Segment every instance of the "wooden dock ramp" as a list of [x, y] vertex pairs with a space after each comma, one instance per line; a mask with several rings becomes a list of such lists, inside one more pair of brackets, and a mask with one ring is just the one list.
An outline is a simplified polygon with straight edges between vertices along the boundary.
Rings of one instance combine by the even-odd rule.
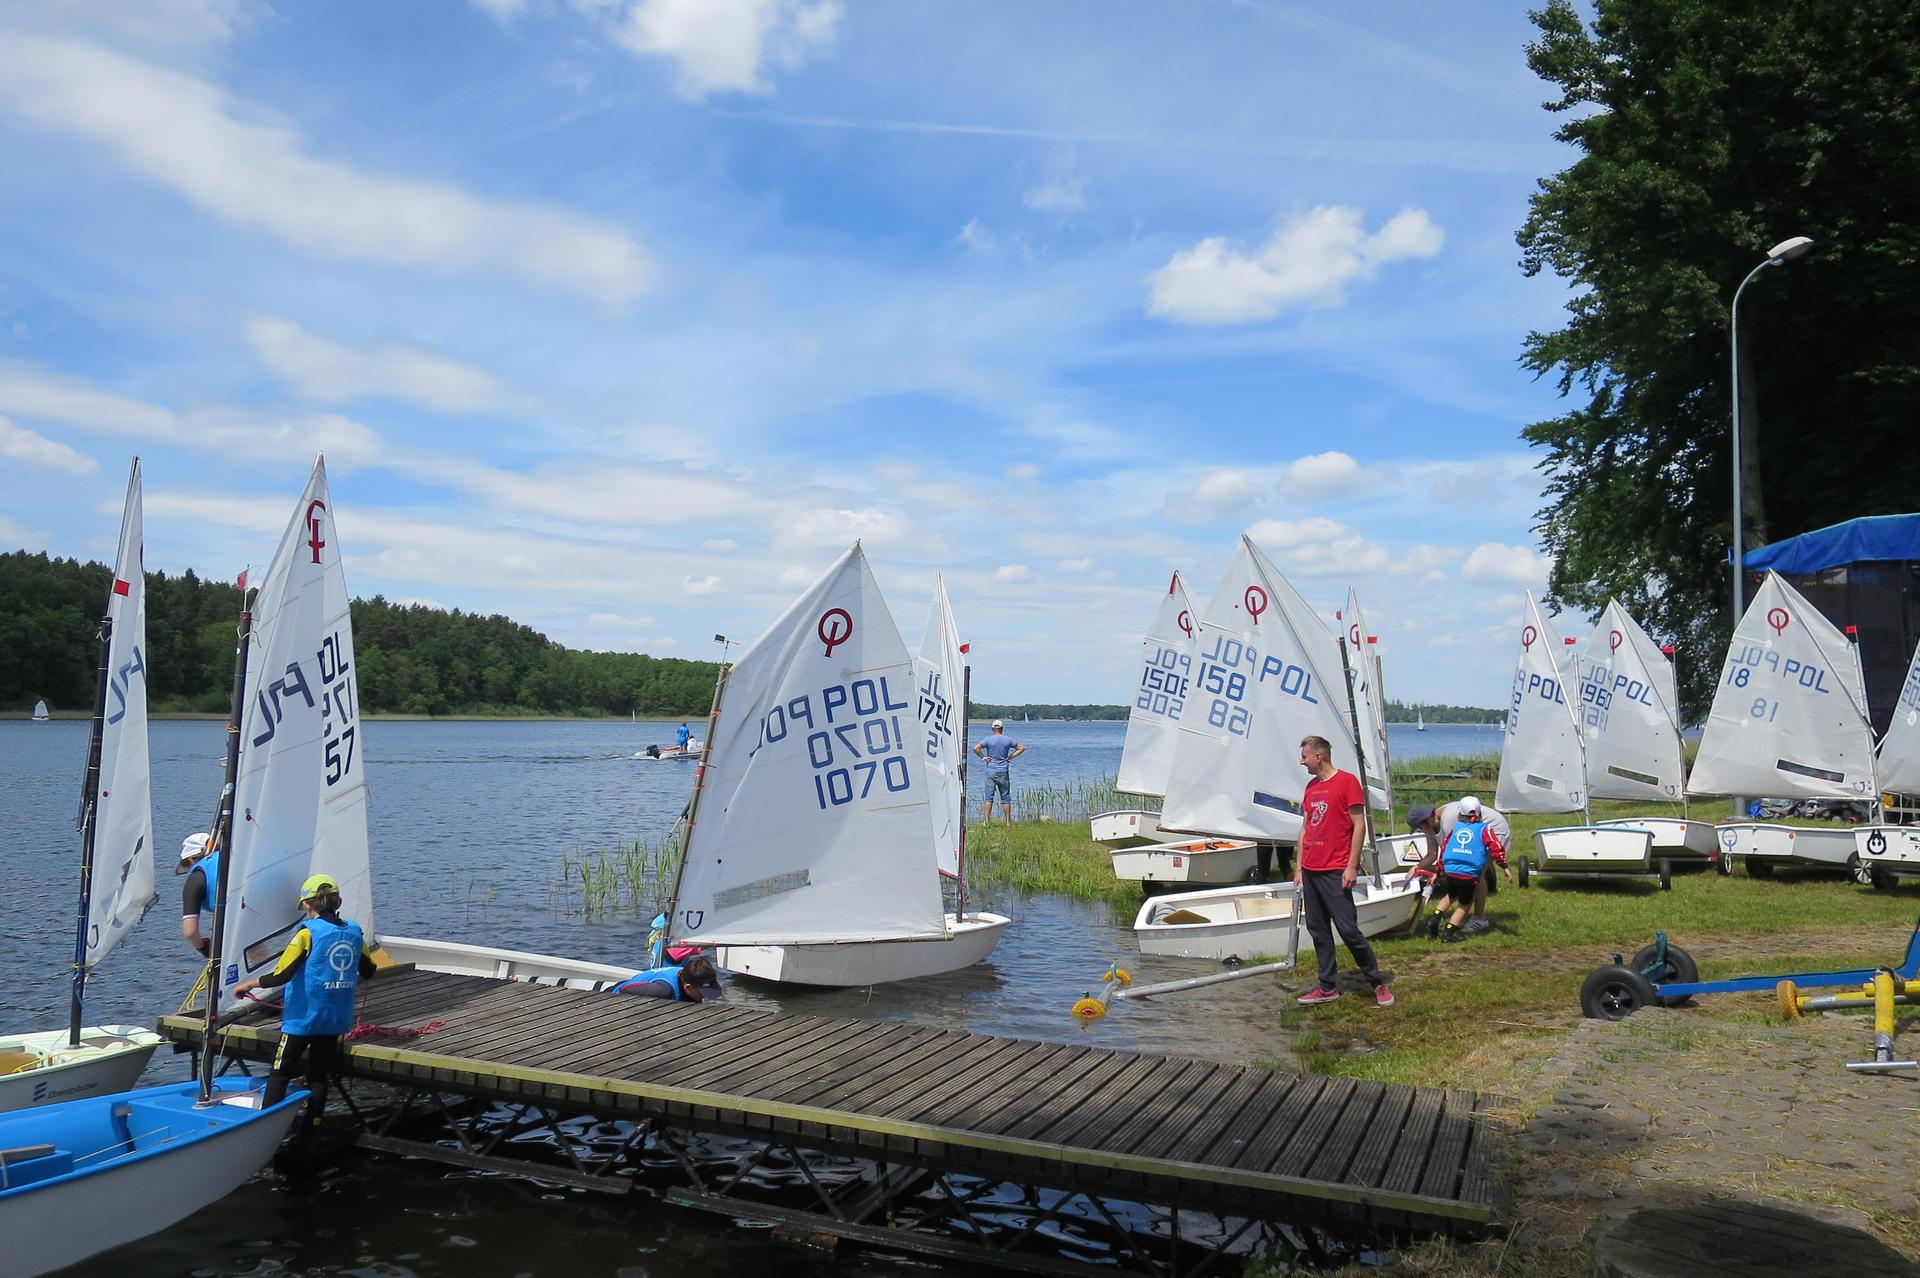
[[[1485, 1232], [1496, 1215], [1489, 1159], [1496, 1134], [1476, 1094], [1293, 1074], [1261, 1067], [1011, 1039], [905, 1023], [785, 1014], [716, 1004], [699, 1005], [408, 969], [367, 982], [360, 993], [359, 1024], [396, 1032], [350, 1043], [346, 1073], [436, 1101], [445, 1094], [527, 1106], [542, 1114], [631, 1121], [647, 1139], [677, 1150], [674, 1133], [707, 1133], [870, 1160], [877, 1171], [855, 1214], [837, 1191], [804, 1211], [748, 1201], [699, 1171], [668, 1199], [733, 1215], [781, 1221], [854, 1239], [1036, 1272], [1088, 1272], [1029, 1254], [977, 1255], [980, 1244], [917, 1243], [887, 1224], [902, 1196], [929, 1188], [960, 1203], [942, 1215], [966, 1218], [966, 1184], [1004, 1183], [1166, 1209], [1173, 1219], [1173, 1269], [1143, 1254], [1138, 1272], [1207, 1272], [1179, 1256], [1182, 1215], [1201, 1211], [1246, 1228], [1269, 1221], [1349, 1233]], [[222, 1032], [222, 1054], [250, 1061], [269, 1060], [279, 1037], [275, 1014], [256, 1010]], [[380, 1124], [364, 1143], [479, 1166], [499, 1160], [475, 1138], [410, 1143]], [[198, 1045], [198, 1016], [165, 1017], [158, 1028], [177, 1043]], [[607, 1183], [611, 1169], [578, 1164], [576, 1177], [518, 1167], [536, 1178]]]

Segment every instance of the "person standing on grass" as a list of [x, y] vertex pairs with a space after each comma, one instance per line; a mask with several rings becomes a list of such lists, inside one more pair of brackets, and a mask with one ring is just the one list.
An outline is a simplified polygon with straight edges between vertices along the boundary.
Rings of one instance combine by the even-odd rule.
[[1293, 880], [1302, 898], [1306, 926], [1318, 960], [1318, 985], [1297, 997], [1300, 1003], [1312, 1006], [1338, 998], [1336, 931], [1370, 985], [1378, 1007], [1391, 1007], [1396, 1000], [1358, 923], [1351, 890], [1357, 880], [1364, 841], [1364, 796], [1357, 778], [1332, 766], [1330, 742], [1320, 736], [1307, 736], [1300, 743], [1300, 764], [1311, 776], [1302, 799], [1302, 828]]
[[1024, 752], [1024, 745], [1005, 735], [1003, 720], [996, 719], [992, 723], [992, 735], [974, 745], [973, 753], [986, 760], [987, 790], [982, 820], [991, 823], [995, 794], [999, 794], [1004, 810], [1005, 824], [1011, 828], [1010, 761]]

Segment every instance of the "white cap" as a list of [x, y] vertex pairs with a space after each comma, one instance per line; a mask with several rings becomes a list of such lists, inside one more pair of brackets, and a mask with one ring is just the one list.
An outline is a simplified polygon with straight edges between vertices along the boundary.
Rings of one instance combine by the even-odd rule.
[[1002, 720], [997, 719], [993, 721], [991, 726], [995, 729], [1001, 729], [1004, 725]]
[[188, 862], [206, 853], [210, 842], [210, 835], [204, 831], [190, 835], [183, 839], [175, 874], [186, 874], [189, 869]]
[[1462, 816], [1479, 814], [1481, 810], [1481, 804], [1477, 797], [1469, 795], [1464, 797], [1459, 801], [1458, 808], [1459, 812]]

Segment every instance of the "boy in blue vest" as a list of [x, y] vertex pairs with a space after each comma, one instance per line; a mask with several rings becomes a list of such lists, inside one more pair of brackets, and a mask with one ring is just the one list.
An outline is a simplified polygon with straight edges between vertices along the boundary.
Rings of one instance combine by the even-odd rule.
[[264, 1106], [276, 1104], [286, 1096], [289, 1079], [304, 1068], [309, 1092], [308, 1122], [317, 1126], [324, 1111], [327, 1083], [336, 1076], [341, 1037], [354, 1027], [357, 984], [377, 971], [359, 924], [339, 918], [342, 901], [336, 881], [327, 874], [314, 874], [302, 884], [300, 906], [303, 918], [273, 970], [265, 976], [239, 982], [232, 993], [242, 997], [256, 988], [285, 988], [280, 1042], [268, 1080]]
[[[1436, 900], [1429, 923], [1429, 935], [1439, 934], [1446, 943], [1462, 943], [1469, 935], [1462, 929], [1490, 857], [1511, 882], [1512, 872], [1506, 861], [1504, 844], [1476, 799], [1469, 797], [1460, 801], [1456, 823], [1441, 853], [1438, 877], [1433, 890]], [[1440, 922], [1450, 906], [1454, 907], [1442, 931]]]
[[696, 952], [679, 963], [670, 962], [658, 967], [642, 971], [609, 988], [609, 992], [692, 1002], [713, 1001], [724, 997], [713, 962]]

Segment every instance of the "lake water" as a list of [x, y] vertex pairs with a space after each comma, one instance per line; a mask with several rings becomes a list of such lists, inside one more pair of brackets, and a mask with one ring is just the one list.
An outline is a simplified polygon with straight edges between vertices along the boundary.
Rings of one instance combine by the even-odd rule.
[[[561, 857], [667, 833], [688, 797], [694, 765], [630, 757], [650, 742], [671, 742], [673, 725], [617, 722], [369, 722], [365, 725], [378, 930], [635, 965], [645, 946], [647, 918], [589, 920], [556, 903]], [[271, 1173], [173, 1229], [74, 1271], [130, 1278], [187, 1273], [351, 1274], [395, 1278], [416, 1274], [661, 1274], [695, 1265], [708, 1274], [897, 1272], [926, 1265], [869, 1253], [818, 1259], [766, 1241], [766, 1234], [645, 1200], [616, 1202], [485, 1175], [359, 1157], [296, 1193]], [[1119, 1003], [1107, 1019], [1083, 1028], [1068, 1009], [1118, 959], [1146, 982], [1208, 973], [1210, 962], [1140, 959], [1125, 909], [986, 891], [976, 903], [1015, 918], [991, 962], [940, 978], [863, 990], [775, 992], [767, 987], [735, 988], [734, 1002], [801, 1012], [917, 1022], [978, 1032], [1242, 1061], [1273, 1058], [1282, 1048], [1272, 1026], [1285, 991], [1264, 977], [1141, 1003]], [[0, 1033], [65, 1025], [79, 844], [73, 828], [89, 733], [85, 721], [0, 722], [0, 860], [9, 906], [0, 917]], [[179, 880], [170, 873], [181, 836], [207, 826], [223, 775], [224, 726], [210, 721], [162, 721], [150, 727], [160, 902], [89, 983], [88, 1023], [148, 1024], [177, 1006], [198, 968], [177, 933]], [[1125, 728], [1122, 723], [1019, 723], [1008, 727], [1029, 749], [1014, 765], [1016, 789], [1096, 780], [1114, 774]], [[1475, 726], [1392, 727], [1396, 758], [1497, 751], [1499, 731]], [[147, 1081], [187, 1077], [186, 1057], [157, 1056]], [[557, 1230], [568, 1238], [564, 1262], [549, 1245]]]

